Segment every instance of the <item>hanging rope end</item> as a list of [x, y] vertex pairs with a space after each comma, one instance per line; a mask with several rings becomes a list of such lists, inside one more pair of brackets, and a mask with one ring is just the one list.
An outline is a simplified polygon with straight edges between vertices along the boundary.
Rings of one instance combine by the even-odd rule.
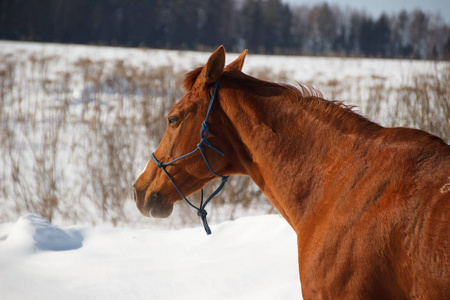
[[207, 214], [206, 210], [202, 209], [203, 210], [198, 210], [198, 212], [197, 214], [201, 217], [203, 224], [205, 230], [207, 235], [210, 235], [212, 233], [210, 228], [209, 226], [206, 218]]

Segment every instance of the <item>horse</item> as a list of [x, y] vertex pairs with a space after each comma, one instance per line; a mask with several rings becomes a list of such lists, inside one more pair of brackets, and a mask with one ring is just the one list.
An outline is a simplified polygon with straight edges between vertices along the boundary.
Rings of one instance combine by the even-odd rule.
[[[188, 73], [184, 80], [184, 95], [168, 114], [165, 134], [144, 170], [133, 185], [134, 199], [139, 210], [145, 216], [166, 218], [171, 214], [174, 203], [197, 191], [215, 178], [238, 174], [250, 176], [297, 234], [299, 272], [303, 298], [309, 299], [450, 299], [450, 146], [438, 137], [417, 129], [403, 128], [387, 128], [374, 123], [340, 102], [325, 100], [318, 91], [303, 85], [299, 87], [260, 80], [242, 73], [246, 51], [225, 67], [225, 51], [222, 45], [209, 58], [205, 65]], [[213, 147], [200, 147], [198, 141], [197, 132], [202, 132], [201, 139]], [[206, 116], [208, 131], [203, 130]], [[212, 96], [216, 99], [211, 107]]]

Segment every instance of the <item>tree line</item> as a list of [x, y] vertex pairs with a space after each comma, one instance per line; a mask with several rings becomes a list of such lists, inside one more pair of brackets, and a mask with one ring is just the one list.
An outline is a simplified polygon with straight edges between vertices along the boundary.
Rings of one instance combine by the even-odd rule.
[[362, 11], [347, 9], [325, 3], [309, 6], [294, 7], [277, 0], [99, 0], [95, 1], [83, 0], [3, 0], [0, 4], [0, 39], [107, 45], [136, 46], [176, 49], [209, 50], [220, 44], [225, 45], [227, 49], [239, 51], [246, 47], [253, 53], [311, 55], [327, 55], [427, 59], [450, 59], [450, 26], [437, 15], [430, 15], [420, 10], [404, 11], [392, 15], [383, 14], [376, 18]]

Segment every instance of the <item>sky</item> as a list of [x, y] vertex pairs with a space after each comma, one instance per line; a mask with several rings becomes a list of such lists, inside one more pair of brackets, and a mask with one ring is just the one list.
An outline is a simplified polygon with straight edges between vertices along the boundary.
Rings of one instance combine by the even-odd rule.
[[363, 10], [376, 17], [378, 17], [382, 12], [386, 12], [388, 15], [392, 13], [397, 13], [404, 9], [411, 11], [418, 8], [425, 12], [434, 14], [439, 12], [444, 20], [448, 23], [450, 23], [450, 0], [374, 0], [320, 0], [282, 0], [286, 3], [293, 4], [303, 4], [312, 5], [327, 2], [331, 4], [337, 4], [343, 8], [347, 7]]

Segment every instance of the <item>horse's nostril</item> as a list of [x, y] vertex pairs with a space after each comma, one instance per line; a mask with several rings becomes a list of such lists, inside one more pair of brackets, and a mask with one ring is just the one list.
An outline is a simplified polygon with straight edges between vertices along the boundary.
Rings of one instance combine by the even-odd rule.
[[137, 192], [135, 188], [133, 186], [133, 198], [136, 203], [138, 199], [137, 198]]

